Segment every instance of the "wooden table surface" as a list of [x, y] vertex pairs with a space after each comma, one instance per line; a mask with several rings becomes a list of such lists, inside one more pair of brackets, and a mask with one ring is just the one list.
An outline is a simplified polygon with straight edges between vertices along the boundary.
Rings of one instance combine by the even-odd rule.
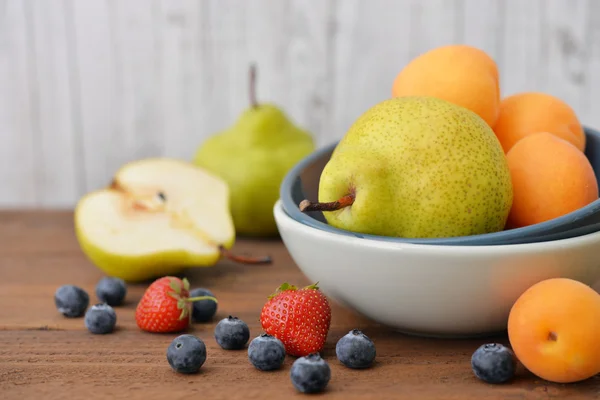
[[[249, 364], [246, 351], [226, 351], [219, 348], [213, 338], [214, 322], [194, 325], [189, 331], [205, 340], [208, 351], [207, 361], [198, 375], [180, 375], [171, 370], [166, 360], [166, 348], [176, 334], [152, 334], [139, 331], [134, 322], [134, 309], [145, 288], [144, 284], [130, 285], [126, 304], [116, 309], [118, 330], [108, 335], [93, 335], [87, 332], [81, 319], [66, 319], [57, 312], [53, 300], [55, 289], [64, 284], [78, 284], [90, 293], [91, 302], [95, 302], [94, 286], [103, 275], [81, 254], [74, 236], [71, 212], [30, 211], [0, 213], [0, 399], [32, 399], [37, 396], [44, 399], [186, 399], [275, 399], [307, 396], [295, 392], [289, 378], [292, 357], [287, 357], [284, 369], [274, 372], [260, 372]], [[535, 378], [521, 367], [514, 382], [503, 385], [489, 385], [477, 380], [470, 369], [470, 355], [479, 345], [490, 340], [508, 344], [506, 337], [471, 340], [441, 340], [405, 336], [368, 321], [333, 303], [332, 325], [324, 353], [332, 368], [332, 377], [325, 396], [332, 399], [495, 399], [600, 398], [600, 378], [596, 377], [582, 383], [567, 385], [551, 384]], [[267, 295], [285, 280], [302, 286], [309, 283], [298, 270], [280, 241], [237, 240], [236, 251], [272, 255], [274, 264], [262, 266], [244, 266], [223, 262], [211, 268], [187, 270], [186, 274], [193, 287], [202, 286], [212, 289], [220, 301], [215, 321], [230, 314], [238, 316], [248, 323], [253, 337], [261, 333], [258, 317]], [[376, 365], [369, 370], [355, 371], [341, 366], [334, 356], [335, 341], [352, 328], [360, 328], [375, 341], [378, 353]]]

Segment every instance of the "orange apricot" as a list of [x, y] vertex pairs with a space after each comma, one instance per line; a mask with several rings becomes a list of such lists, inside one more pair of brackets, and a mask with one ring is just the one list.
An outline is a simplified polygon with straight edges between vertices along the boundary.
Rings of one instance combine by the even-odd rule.
[[598, 199], [598, 186], [595, 173], [587, 157], [572, 144], [556, 136], [546, 132], [542, 132], [529, 135], [517, 142], [506, 155], [507, 161], [511, 175], [513, 190], [513, 203], [507, 221], [507, 228], [517, 228], [543, 222], [566, 214], [581, 208]]
[[499, 113], [500, 94], [499, 75], [496, 62], [484, 51], [475, 47], [467, 45], [447, 45], [432, 49], [418, 56], [409, 62], [395, 77], [392, 87], [392, 97], [413, 96], [430, 96], [440, 98], [469, 109], [477, 114], [492, 127], [495, 122]]
[[508, 335], [511, 346], [516, 356], [525, 368], [537, 376], [548, 381], [559, 383], [570, 383], [584, 380], [600, 373], [600, 295], [590, 287], [578, 281], [565, 278], [550, 278], [537, 283], [529, 288], [519, 297], [510, 310], [508, 321]]
[[560, 99], [547, 93], [535, 92], [523, 92], [506, 97], [500, 102], [498, 118], [493, 128], [506, 154], [520, 139], [530, 134], [540, 132], [549, 132], [573, 144], [582, 152], [585, 148], [586, 138], [581, 124], [573, 109], [566, 103]]

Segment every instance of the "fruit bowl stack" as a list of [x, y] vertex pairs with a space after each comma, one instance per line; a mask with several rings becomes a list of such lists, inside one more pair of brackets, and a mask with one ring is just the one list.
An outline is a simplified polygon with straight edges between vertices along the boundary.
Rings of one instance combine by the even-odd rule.
[[505, 331], [512, 304], [533, 284], [549, 278], [568, 277], [592, 286], [600, 281], [600, 265], [595, 259], [600, 240], [600, 202], [598, 192], [600, 172], [600, 133], [582, 126], [573, 109], [562, 100], [548, 93], [523, 92], [501, 97], [498, 70], [493, 59], [483, 51], [466, 45], [447, 45], [418, 56], [402, 69], [392, 84], [392, 95], [361, 114], [339, 142], [318, 150], [301, 161], [286, 175], [274, 213], [282, 239], [299, 267], [331, 297], [373, 319], [406, 332], [438, 336], [470, 336]]

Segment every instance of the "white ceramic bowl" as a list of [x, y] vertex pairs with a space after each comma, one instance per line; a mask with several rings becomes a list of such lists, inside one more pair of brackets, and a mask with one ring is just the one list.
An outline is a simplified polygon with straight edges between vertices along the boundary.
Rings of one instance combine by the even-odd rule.
[[487, 246], [440, 246], [387, 242], [342, 235], [314, 228], [292, 219], [277, 202], [273, 210], [281, 237], [295, 263], [311, 281], [318, 282], [324, 293], [333, 299], [375, 321], [406, 333], [428, 336], [461, 337], [494, 334], [505, 330], [509, 312], [516, 299], [535, 282], [554, 277], [568, 277], [593, 286], [600, 280], [600, 232], [563, 240], [539, 243]]

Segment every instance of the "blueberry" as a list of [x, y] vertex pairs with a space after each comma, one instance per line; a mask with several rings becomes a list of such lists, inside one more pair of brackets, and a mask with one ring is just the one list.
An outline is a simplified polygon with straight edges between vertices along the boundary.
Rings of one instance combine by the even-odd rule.
[[336, 355], [340, 362], [347, 367], [357, 369], [367, 368], [371, 366], [376, 356], [376, 349], [372, 340], [358, 329], [354, 329], [341, 338], [339, 340], [336, 345]]
[[230, 316], [223, 319], [216, 325], [214, 334], [217, 342], [223, 349], [232, 350], [242, 349], [248, 341], [250, 334], [249, 329], [246, 323], [236, 317]]
[[113, 277], [105, 277], [98, 282], [95, 289], [96, 295], [99, 301], [107, 304], [113, 307], [121, 305], [126, 295], [127, 290], [125, 282], [122, 279]]
[[299, 391], [303, 393], [314, 393], [324, 391], [330, 380], [331, 376], [331, 372], [329, 364], [316, 353], [314, 353], [297, 359], [293, 364], [291, 368], [290, 375], [293, 386]]
[[63, 285], [56, 290], [54, 297], [55, 304], [59, 312], [65, 316], [70, 318], [81, 317], [85, 312], [89, 304], [89, 296], [87, 292], [79, 287], [72, 285]]
[[[215, 314], [217, 309], [217, 304], [215, 301], [208, 299], [193, 302], [193, 308], [192, 317], [195, 322], [205, 322], [210, 321]], [[190, 298], [194, 297], [207, 296], [215, 297], [213, 293], [209, 290], [204, 288], [197, 288], [190, 291]]]
[[517, 365], [517, 360], [513, 351], [509, 348], [501, 344], [495, 343], [489, 343], [481, 346], [473, 353], [471, 360], [472, 369], [476, 377], [488, 383], [503, 383], [513, 378], [515, 374]]
[[253, 366], [262, 371], [267, 371], [279, 369], [283, 364], [286, 354], [284, 345], [280, 340], [270, 335], [265, 333], [253, 339], [248, 348], [248, 357]]
[[115, 311], [110, 305], [103, 303], [99, 304], [96, 304], [89, 308], [85, 315], [85, 319], [84, 320], [86, 328], [92, 333], [97, 334], [106, 334], [112, 332], [115, 326], [117, 317]]
[[169, 364], [173, 370], [179, 373], [190, 374], [198, 372], [199, 370], [206, 360], [207, 356], [205, 343], [199, 338], [190, 334], [184, 334], [177, 337], [172, 341], [167, 350], [167, 359]]

